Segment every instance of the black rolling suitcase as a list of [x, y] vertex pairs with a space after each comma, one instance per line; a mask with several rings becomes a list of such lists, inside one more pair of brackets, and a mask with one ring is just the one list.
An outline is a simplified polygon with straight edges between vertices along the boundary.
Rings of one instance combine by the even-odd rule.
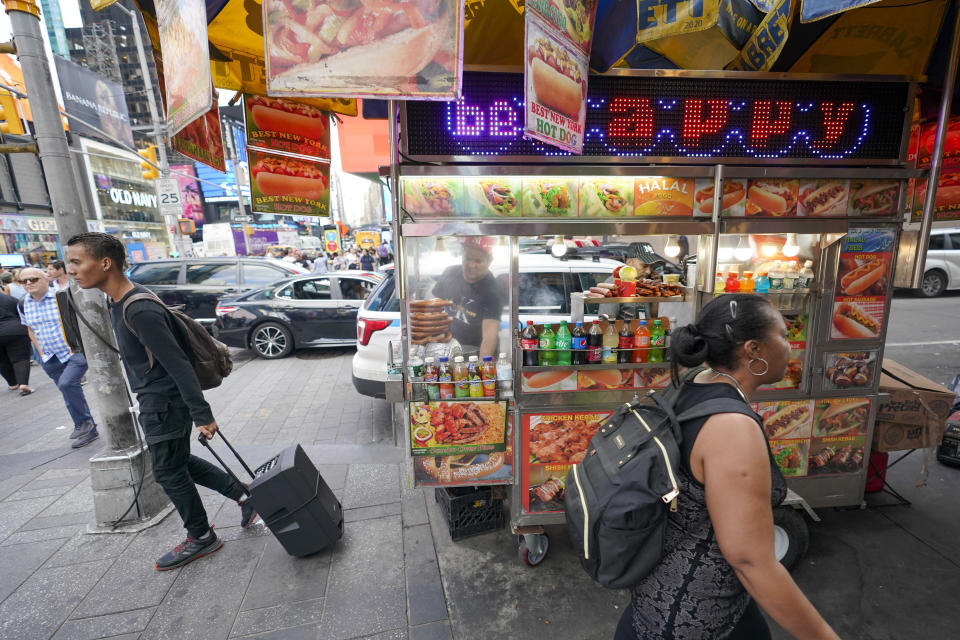
[[[260, 517], [290, 555], [301, 557], [321, 551], [341, 538], [343, 531], [343, 518], [341, 505], [300, 445], [291, 445], [252, 472], [222, 433], [218, 432], [226, 445], [253, 479], [246, 492]], [[214, 456], [225, 470], [236, 480], [241, 482], [214, 450], [201, 433], [198, 439]]]

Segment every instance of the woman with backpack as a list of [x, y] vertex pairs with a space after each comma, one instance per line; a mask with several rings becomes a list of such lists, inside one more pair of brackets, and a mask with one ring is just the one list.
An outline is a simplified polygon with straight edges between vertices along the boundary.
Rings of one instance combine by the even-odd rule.
[[[631, 605], [623, 613], [614, 640], [657, 639], [770, 639], [770, 632], [760, 608], [795, 638], [834, 640], [839, 638], [798, 587], [784, 566], [777, 561], [774, 551], [773, 507], [779, 505], [787, 493], [786, 483], [772, 457], [759, 415], [753, 414], [719, 413], [683, 423], [677, 509], [669, 513], [661, 562], [632, 589]], [[702, 403], [731, 398], [747, 404], [758, 387], [781, 380], [791, 354], [786, 327], [780, 312], [764, 298], [748, 294], [724, 294], [707, 303], [694, 324], [672, 329], [673, 379], [679, 385], [678, 366], [691, 367], [708, 366], [682, 385], [675, 408], [677, 414]]]

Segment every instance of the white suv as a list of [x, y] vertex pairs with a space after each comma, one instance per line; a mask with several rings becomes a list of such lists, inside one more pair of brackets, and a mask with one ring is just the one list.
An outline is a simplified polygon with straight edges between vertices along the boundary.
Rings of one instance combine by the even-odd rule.
[[938, 296], [948, 289], [960, 289], [960, 228], [946, 228], [944, 229], [933, 229], [931, 233], [924, 274], [921, 288], [915, 290], [916, 294], [923, 297], [934, 297]]
[[[614, 269], [623, 263], [610, 259], [590, 260], [572, 256], [566, 259], [557, 259], [550, 255], [521, 253], [519, 257], [519, 315], [522, 324], [531, 319], [535, 322], [558, 322], [563, 319], [570, 319], [570, 303], [571, 293], [585, 290], [610, 278]], [[390, 340], [400, 340], [400, 302], [397, 298], [393, 270], [385, 271], [386, 277], [368, 297], [357, 315], [357, 351], [353, 359], [353, 383], [359, 393], [374, 397], [384, 397]]]

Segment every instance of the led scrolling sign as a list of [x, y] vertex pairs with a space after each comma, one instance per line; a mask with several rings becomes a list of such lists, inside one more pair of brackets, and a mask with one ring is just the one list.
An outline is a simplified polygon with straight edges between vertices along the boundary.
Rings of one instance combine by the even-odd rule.
[[[601, 158], [665, 158], [708, 163], [710, 159], [757, 160], [802, 160], [857, 164], [899, 164], [910, 85], [906, 82], [865, 82], [720, 78], [687, 78], [613, 77], [599, 76], [590, 78], [583, 157], [591, 161]], [[530, 157], [538, 160], [571, 156], [553, 147], [523, 137], [523, 80], [520, 74], [465, 73], [462, 98], [455, 102], [406, 102], [404, 154], [415, 160], [485, 159]]]

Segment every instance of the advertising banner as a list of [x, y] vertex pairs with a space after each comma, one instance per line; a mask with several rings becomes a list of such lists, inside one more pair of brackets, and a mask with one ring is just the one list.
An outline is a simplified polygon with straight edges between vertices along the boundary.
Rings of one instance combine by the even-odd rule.
[[324, 247], [327, 252], [333, 254], [338, 254], [341, 248], [339, 231], [335, 229], [324, 229]]
[[246, 138], [250, 146], [284, 153], [288, 153], [320, 159], [330, 160], [330, 126], [328, 114], [317, 107], [294, 101], [245, 94], [244, 99], [246, 130]]
[[192, 220], [199, 229], [204, 223], [203, 206], [201, 190], [196, 179], [196, 171], [194, 165], [173, 165], [169, 168], [178, 173], [170, 173], [175, 178], [178, 186], [182, 210], [180, 217]]
[[522, 372], [521, 381], [523, 393], [543, 393], [573, 391], [626, 389], [647, 389], [664, 388], [670, 384], [670, 372], [667, 366], [620, 369], [577, 370], [558, 367], [554, 371]]
[[582, 0], [572, 9], [559, 0], [535, 0], [525, 5], [525, 136], [539, 140], [573, 153], [582, 153], [585, 124], [588, 65], [596, 10], [596, 0]]
[[[941, 172], [935, 197], [934, 212], [934, 219], [938, 221], [960, 220], [960, 172]], [[927, 179], [922, 179], [911, 180], [911, 190], [908, 194], [908, 202], [912, 202], [912, 221], [919, 222], [922, 218], [922, 214], [926, 193]]]
[[508, 413], [506, 421], [506, 440], [505, 450], [486, 453], [472, 453], [436, 456], [417, 456], [413, 458], [414, 468], [414, 483], [417, 487], [498, 484], [512, 484], [514, 459], [512, 444], [513, 434], [513, 422], [512, 415]]
[[267, 93], [271, 95], [303, 96], [384, 97], [404, 99], [455, 99], [459, 96], [462, 70], [464, 3], [456, 0], [441, 0], [425, 3], [381, 4], [374, 10], [368, 2], [346, 3], [336, 0], [323, 0], [301, 3], [284, 0], [263, 0], [263, 27], [266, 55]]
[[59, 56], [54, 56], [58, 76], [65, 110], [92, 124], [102, 131], [97, 131], [73, 118], [68, 119], [71, 131], [80, 135], [110, 142], [118, 142], [134, 147], [134, 142], [123, 87], [79, 65], [73, 63]]
[[196, 119], [172, 137], [172, 147], [177, 151], [220, 172], [225, 172], [226, 168], [218, 105], [216, 103], [201, 117]]
[[861, 229], [850, 229], [844, 239], [840, 255], [832, 318], [831, 338], [836, 340], [865, 339], [876, 339], [881, 335], [895, 236], [895, 232], [891, 230]]
[[330, 179], [330, 163], [280, 155], [247, 147], [249, 167], [252, 211], [260, 213], [323, 216], [329, 215]]
[[213, 223], [204, 226], [203, 235], [204, 254], [209, 257], [226, 256], [233, 256], [237, 255], [235, 240], [230, 223]]
[[410, 430], [411, 456], [439, 456], [478, 453], [503, 452], [506, 448], [506, 419], [507, 401], [500, 401], [472, 399], [468, 401], [424, 402], [410, 402]]
[[215, 107], [207, 35], [207, 12], [204, 0], [157, 0], [156, 6], [160, 43], [163, 60], [163, 73], [169, 134], [175, 134], [193, 121], [211, 110], [211, 105]]
[[872, 386], [871, 385], [876, 376], [878, 353], [875, 349], [866, 351], [826, 353], [823, 372], [824, 379], [823, 384], [824, 388], [833, 390], [852, 389]]
[[613, 413], [608, 411], [595, 412], [578, 412], [535, 414], [527, 414], [522, 417], [521, 450], [519, 460], [521, 475], [521, 504], [523, 512], [563, 512], [564, 506], [565, 480], [570, 467], [583, 459], [590, 441], [602, 424]]
[[791, 348], [791, 355], [783, 378], [772, 385], [763, 385], [759, 388], [763, 390], [776, 389], [797, 389], [801, 387], [803, 376], [805, 355], [807, 339], [808, 317], [805, 313], [797, 316], [783, 316], [787, 330], [787, 339]]

